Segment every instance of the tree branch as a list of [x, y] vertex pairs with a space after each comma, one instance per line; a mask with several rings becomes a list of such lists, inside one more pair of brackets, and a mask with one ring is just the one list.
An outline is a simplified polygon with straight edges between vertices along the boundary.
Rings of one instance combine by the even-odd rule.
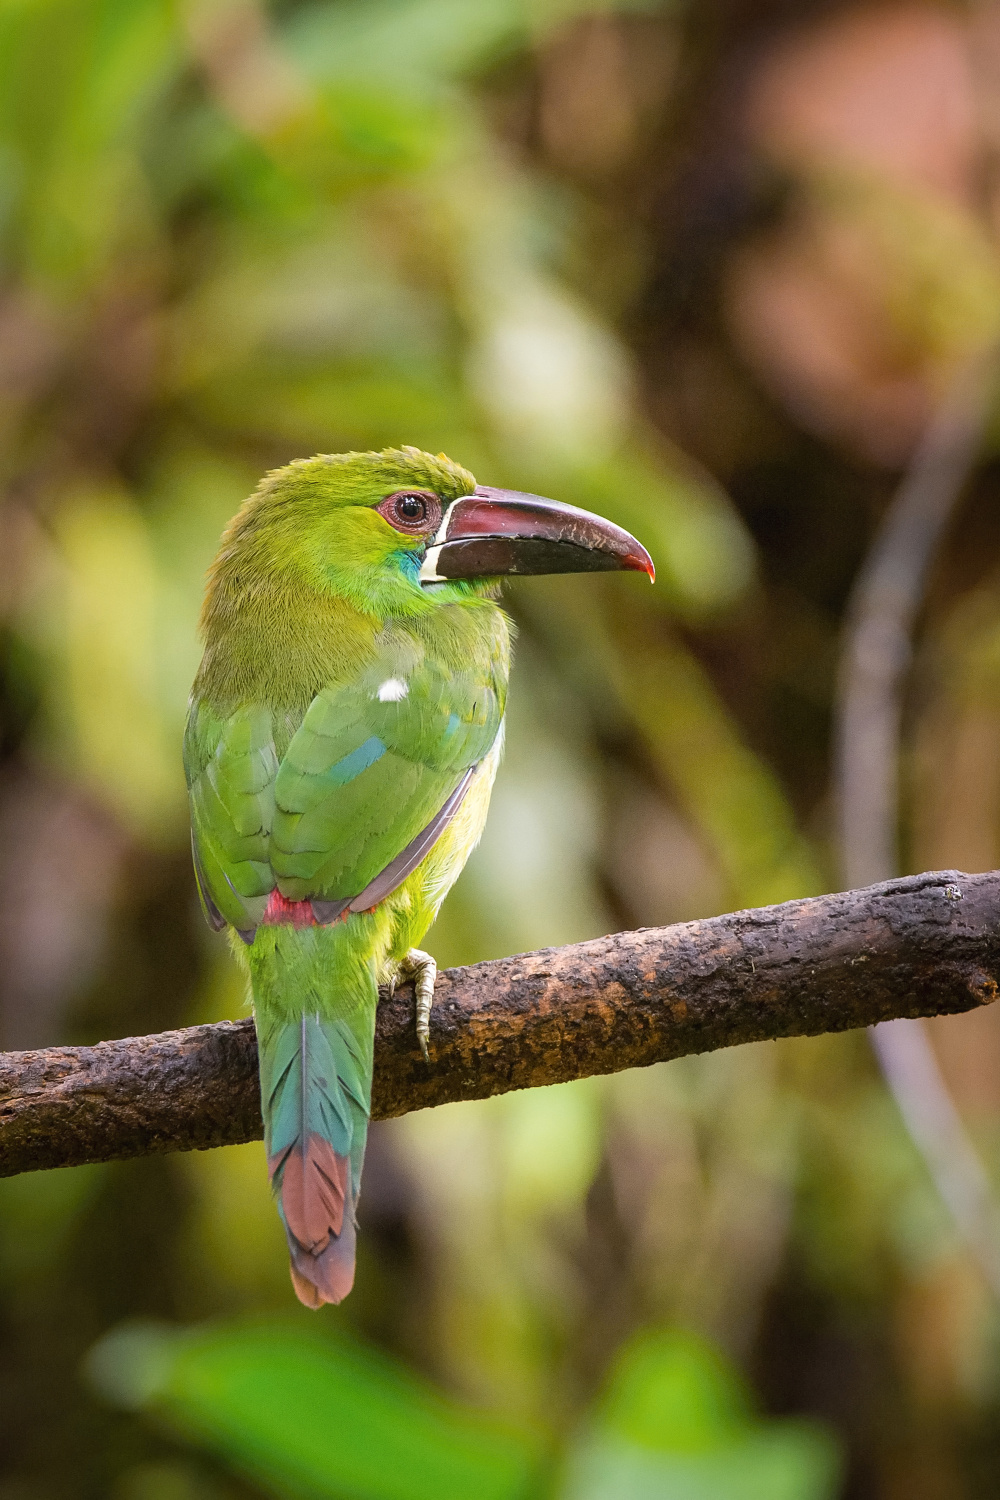
[[[439, 976], [432, 1022], [432, 1063], [425, 1064], [416, 1045], [412, 992], [408, 987], [380, 1004], [377, 1020], [373, 1116], [383, 1118], [430, 1106], [607, 1073], [746, 1042], [851, 1029], [895, 1017], [958, 1013], [995, 1000], [1000, 972], [1000, 872], [980, 876], [941, 871], [842, 893], [658, 929], [647, 929], [445, 972]], [[255, 1037], [250, 1019], [98, 1044], [0, 1054], [0, 1174], [238, 1143], [261, 1137]]]

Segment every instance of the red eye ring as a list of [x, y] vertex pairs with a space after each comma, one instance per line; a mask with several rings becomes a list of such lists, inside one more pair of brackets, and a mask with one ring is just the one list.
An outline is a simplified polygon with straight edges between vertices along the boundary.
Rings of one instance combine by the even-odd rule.
[[412, 489], [403, 489], [387, 495], [375, 508], [389, 524], [398, 530], [411, 535], [423, 535], [435, 532], [440, 524], [442, 513], [442, 506], [439, 497], [431, 491]]

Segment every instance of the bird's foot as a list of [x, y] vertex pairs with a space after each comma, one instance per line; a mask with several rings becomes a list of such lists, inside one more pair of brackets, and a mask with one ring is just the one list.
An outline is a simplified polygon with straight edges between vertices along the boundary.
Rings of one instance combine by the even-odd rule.
[[437, 972], [436, 961], [430, 954], [412, 947], [398, 963], [389, 981], [390, 995], [394, 993], [397, 984], [401, 981], [412, 979], [414, 983], [416, 1003], [416, 1032], [419, 1045], [425, 1061], [429, 1061], [429, 1024]]

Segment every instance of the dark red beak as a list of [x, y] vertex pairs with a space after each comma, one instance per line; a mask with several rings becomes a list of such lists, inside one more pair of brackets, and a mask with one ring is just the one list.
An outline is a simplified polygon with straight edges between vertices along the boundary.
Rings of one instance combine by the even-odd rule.
[[648, 553], [631, 534], [594, 513], [531, 494], [480, 486], [472, 494], [450, 503], [437, 533], [429, 545], [420, 575], [423, 583], [504, 575], [572, 573], [615, 570], [642, 570], [653, 580], [656, 571]]

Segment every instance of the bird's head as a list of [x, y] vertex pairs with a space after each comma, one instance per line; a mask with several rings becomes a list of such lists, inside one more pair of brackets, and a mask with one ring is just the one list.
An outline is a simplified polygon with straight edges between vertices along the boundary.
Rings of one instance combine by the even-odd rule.
[[430, 592], [487, 592], [503, 575], [625, 570], [655, 573], [648, 553], [629, 533], [595, 514], [531, 494], [479, 486], [469, 472], [442, 454], [433, 456], [410, 447], [379, 452], [326, 455], [295, 462], [268, 475], [232, 521], [224, 537], [214, 572], [242, 573], [247, 583], [263, 568], [345, 596], [366, 610], [389, 613], [417, 609]]

